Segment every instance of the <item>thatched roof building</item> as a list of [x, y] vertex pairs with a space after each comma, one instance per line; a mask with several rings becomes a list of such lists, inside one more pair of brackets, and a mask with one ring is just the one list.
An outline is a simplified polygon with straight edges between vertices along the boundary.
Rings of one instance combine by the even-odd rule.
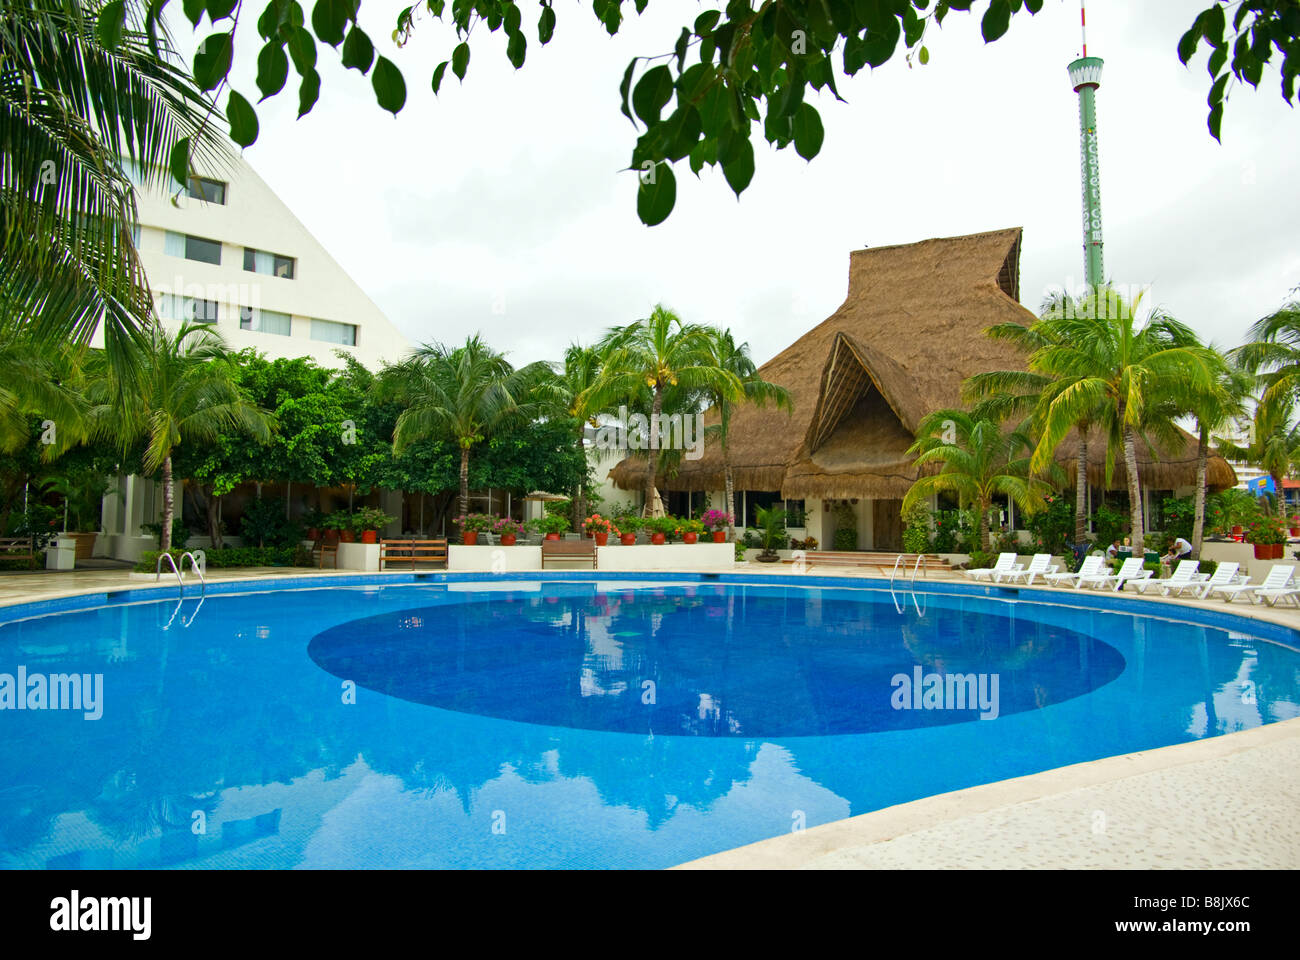
[[[1033, 323], [1036, 316], [1019, 304], [1019, 260], [1022, 229], [1014, 229], [851, 252], [848, 291], [843, 306], [760, 368], [763, 378], [788, 388], [794, 402], [793, 413], [746, 405], [733, 414], [728, 450], [736, 489], [779, 491], [788, 499], [874, 498], [901, 499], [918, 474], [906, 452], [921, 418], [934, 409], [961, 405], [961, 383], [975, 372], [1024, 367], [1025, 358], [1017, 349], [984, 336], [986, 327], [1003, 322]], [[1139, 450], [1140, 466], [1148, 487], [1172, 489], [1195, 483], [1195, 443], [1189, 442], [1185, 450], [1153, 456], [1151, 450]], [[671, 490], [720, 490], [724, 484], [720, 446], [710, 442], [701, 460], [683, 462], [675, 476], [662, 478], [660, 487]], [[621, 489], [640, 489], [645, 481], [646, 461], [628, 457], [611, 470], [610, 476]], [[1223, 488], [1236, 484], [1235, 473], [1221, 457], [1210, 458], [1210, 487]], [[1105, 449], [1098, 442], [1089, 444], [1089, 475], [1094, 486], [1103, 486]], [[1077, 441], [1073, 434], [1059, 450], [1061, 463], [1072, 472]], [[1123, 462], [1114, 467], [1111, 488], [1125, 487]]]

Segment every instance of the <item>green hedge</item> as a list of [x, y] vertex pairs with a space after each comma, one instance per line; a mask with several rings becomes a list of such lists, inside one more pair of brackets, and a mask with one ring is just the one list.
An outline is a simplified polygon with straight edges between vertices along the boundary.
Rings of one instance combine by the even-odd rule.
[[[242, 547], [205, 551], [207, 567], [214, 569], [271, 566], [311, 566], [310, 552], [300, 547], [277, 548], [273, 547]], [[155, 572], [161, 551], [146, 551], [134, 567], [135, 572]], [[170, 552], [175, 561], [179, 564], [184, 551], [173, 548]]]

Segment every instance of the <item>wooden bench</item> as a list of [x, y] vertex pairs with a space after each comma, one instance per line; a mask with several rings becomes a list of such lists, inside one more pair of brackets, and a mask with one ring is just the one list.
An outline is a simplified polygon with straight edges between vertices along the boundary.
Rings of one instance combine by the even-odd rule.
[[559, 561], [576, 561], [589, 562], [592, 569], [596, 569], [596, 549], [594, 540], [578, 539], [580, 540], [543, 540], [542, 545], [542, 568], [546, 569], [548, 560]]
[[318, 569], [323, 568], [323, 564], [324, 560], [327, 556], [332, 558], [333, 562], [333, 567], [337, 570], [337, 563], [338, 541], [329, 542], [322, 539], [315, 542], [312, 549], [312, 555], [317, 561]]
[[36, 558], [35, 539], [31, 536], [25, 537], [8, 537], [0, 538], [0, 559], [28, 559], [30, 568], [34, 570]]
[[448, 552], [448, 541], [444, 539], [382, 539], [380, 545], [380, 568], [384, 569], [386, 563], [393, 562], [410, 563], [411, 569], [415, 569], [417, 563], [429, 563], [438, 564], [445, 568], [447, 564]]

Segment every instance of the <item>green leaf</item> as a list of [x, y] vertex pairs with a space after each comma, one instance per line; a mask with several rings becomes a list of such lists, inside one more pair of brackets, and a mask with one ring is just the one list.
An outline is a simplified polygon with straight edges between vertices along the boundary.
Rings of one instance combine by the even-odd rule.
[[670, 165], [663, 163], [656, 166], [653, 171], [654, 183], [649, 183], [638, 173], [641, 180], [637, 195], [637, 210], [640, 220], [648, 226], [654, 226], [664, 221], [670, 214], [675, 204], [676, 194], [675, 176]]
[[205, 5], [204, 0], [182, 0], [182, 8], [185, 15], [190, 22], [196, 29], [205, 11]]
[[1180, 61], [1185, 65], [1195, 53], [1201, 38], [1201, 20], [1198, 16], [1196, 23], [1180, 38], [1177, 49]]
[[305, 78], [310, 73], [314, 73], [317, 59], [315, 41], [310, 32], [303, 27], [291, 27], [288, 32], [287, 45], [290, 56], [298, 73]]
[[986, 43], [994, 42], [1006, 33], [1009, 27], [1011, 12], [1011, 6], [1009, 0], [992, 0], [992, 1], [981, 22], [981, 32]]
[[238, 0], [207, 0], [206, 7], [210, 19], [214, 24], [219, 20], [229, 17], [238, 4]]
[[440, 88], [448, 63], [447, 61], [442, 61], [435, 69], [432, 76], [432, 89], [436, 96], [439, 92]]
[[818, 112], [809, 103], [803, 103], [795, 114], [793, 127], [796, 152], [806, 160], [812, 160], [820, 151], [824, 138], [824, 128]]
[[527, 41], [524, 35], [521, 31], [516, 30], [508, 35], [507, 46], [507, 57], [516, 70], [521, 68], [525, 61]]
[[752, 143], [746, 138], [738, 137], [737, 142], [733, 145], [731, 158], [723, 163], [723, 172], [726, 180], [738, 197], [746, 189], [753, 177], [755, 167]]
[[538, 29], [539, 41], [544, 45], [550, 41], [553, 35], [556, 22], [556, 16], [553, 9], [549, 6], [544, 6], [539, 21]]
[[470, 58], [470, 48], [466, 42], [461, 42], [454, 50], [451, 62], [453, 73], [463, 82]]
[[509, 3], [504, 7], [503, 18], [504, 32], [508, 35], [518, 32], [521, 24], [521, 14], [517, 6], [513, 3]]
[[923, 45], [920, 49], [918, 56], [919, 63], [923, 66], [927, 65], [930, 59], [930, 55], [927, 47]]
[[319, 74], [313, 69], [309, 69], [302, 77], [299, 88], [299, 104], [298, 119], [307, 114], [313, 107], [319, 96], [320, 84]]
[[259, 130], [258, 120], [254, 109], [242, 95], [232, 89], [229, 95], [226, 112], [226, 116], [230, 123], [230, 138], [242, 147], [247, 147], [256, 141]]
[[372, 77], [372, 83], [379, 105], [395, 115], [403, 108], [406, 97], [406, 87], [401, 73], [393, 63], [383, 56], [378, 56]]
[[344, 40], [344, 27], [348, 22], [352, 13], [351, 4], [348, 0], [317, 0], [311, 18], [312, 27], [317, 37], [335, 48]]
[[183, 186], [188, 184], [189, 176], [189, 137], [183, 137], [175, 144], [170, 153], [168, 166], [173, 180]]
[[620, 85], [620, 94], [622, 103], [621, 108], [621, 112], [631, 121], [635, 124], [635, 120], [629, 106], [629, 99], [632, 81], [638, 60], [638, 58], [633, 58], [626, 69]]
[[343, 43], [342, 52], [342, 62], [345, 67], [359, 70], [363, 74], [368, 72], [374, 60], [375, 54], [373, 44], [366, 33], [359, 26], [354, 24], [349, 30]]
[[286, 82], [288, 71], [288, 59], [283, 48], [283, 44], [276, 41], [270, 41], [263, 46], [257, 61], [258, 69], [256, 81], [263, 100], [280, 92]]
[[699, 36], [703, 36], [709, 33], [719, 21], [721, 14], [719, 10], [711, 10], [701, 13], [696, 19], [693, 26], [693, 32]]
[[125, 29], [125, 13], [124, 0], [110, 0], [101, 11], [96, 24], [95, 33], [101, 45], [110, 50], [115, 50], [120, 43]]
[[193, 72], [194, 78], [202, 90], [207, 91], [216, 88], [226, 76], [230, 68], [233, 54], [233, 42], [231, 33], [214, 33], [205, 38], [195, 55]]
[[659, 121], [662, 109], [672, 96], [673, 84], [671, 72], [667, 66], [659, 65], [646, 72], [633, 90], [632, 99], [633, 109], [646, 125], [650, 126]]

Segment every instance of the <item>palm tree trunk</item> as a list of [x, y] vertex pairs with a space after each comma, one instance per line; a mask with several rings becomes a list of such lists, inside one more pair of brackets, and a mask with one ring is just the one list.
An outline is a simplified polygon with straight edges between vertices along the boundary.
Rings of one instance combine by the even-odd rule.
[[991, 507], [991, 501], [986, 501], [982, 500], [979, 504], [979, 519], [978, 530], [981, 550], [987, 553], [991, 551], [991, 540], [990, 531], [989, 514]]
[[218, 550], [222, 548], [223, 544], [219, 518], [220, 498], [213, 493], [213, 485], [207, 485], [205, 489], [206, 495], [205, 511], [209, 536], [213, 550]]
[[1283, 484], [1284, 477], [1279, 474], [1270, 474], [1273, 480], [1275, 489], [1274, 498], [1275, 512], [1279, 518], [1285, 518], [1286, 514]]
[[1088, 515], [1087, 504], [1088, 484], [1087, 475], [1088, 459], [1087, 426], [1080, 426], [1079, 431], [1078, 453], [1076, 471], [1076, 492], [1075, 531], [1074, 542], [1078, 544], [1084, 542], [1086, 536]]
[[1124, 427], [1123, 441], [1124, 453], [1130, 503], [1131, 523], [1131, 537], [1134, 557], [1142, 556], [1144, 549], [1144, 529], [1140, 482], [1137, 463], [1135, 437], [1131, 427]]
[[656, 492], [656, 479], [659, 441], [658, 434], [659, 417], [662, 411], [663, 397], [662, 385], [656, 384], [651, 418], [649, 426], [651, 439], [648, 464], [646, 486], [646, 504], [643, 512], [646, 517], [652, 515], [653, 509], [653, 499]]
[[168, 551], [171, 547], [174, 507], [174, 500], [172, 478], [172, 460], [169, 454], [164, 460], [162, 466], [163, 506], [162, 530], [160, 541], [161, 551]]
[[1202, 424], [1199, 431], [1196, 476], [1196, 488], [1194, 492], [1194, 518], [1192, 534], [1193, 555], [1200, 558], [1203, 538], [1206, 500], [1206, 485], [1207, 481], [1209, 436], [1206, 427]]
[[735, 541], [735, 519], [734, 482], [732, 470], [726, 448], [723, 448], [725, 509], [730, 519], [728, 526], [728, 541]]
[[468, 484], [468, 473], [470, 453], [469, 447], [462, 445], [459, 476], [459, 511], [461, 516], [466, 516], [468, 512], [469, 489]]

